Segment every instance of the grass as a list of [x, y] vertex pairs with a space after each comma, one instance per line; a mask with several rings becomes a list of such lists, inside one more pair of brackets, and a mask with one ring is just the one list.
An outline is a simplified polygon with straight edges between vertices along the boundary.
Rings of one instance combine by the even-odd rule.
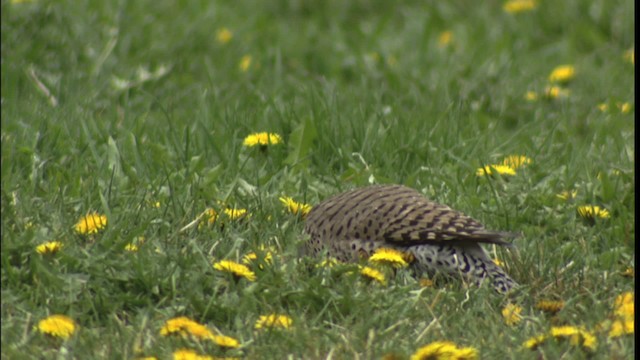
[[[610, 338], [607, 330], [617, 295], [634, 290], [635, 279], [621, 274], [635, 262], [634, 109], [634, 66], [623, 54], [634, 47], [633, 1], [543, 1], [532, 11], [515, 14], [504, 12], [500, 1], [470, 5], [465, 1], [434, 2], [340, 1], [302, 2], [49, 1], [2, 1], [2, 358], [165, 358], [181, 347], [203, 354], [259, 358], [406, 359], [420, 347], [441, 339], [477, 349], [480, 358], [631, 358], [636, 348], [632, 335]], [[362, 279], [349, 264], [325, 270], [314, 267], [318, 260], [298, 257], [303, 221], [285, 211], [278, 198], [284, 195], [312, 205], [337, 192], [371, 183], [402, 183], [483, 222], [488, 228], [521, 232], [516, 251], [488, 248], [524, 288], [510, 300], [484, 287], [467, 289], [456, 281], [425, 288], [405, 270], [398, 271], [385, 286]], [[160, 336], [160, 330], [168, 319], [184, 315], [241, 342], [241, 348], [226, 350], [209, 342]], [[523, 349], [523, 342], [558, 325], [582, 326], [598, 339], [594, 351], [565, 342], [547, 341], [536, 350]], [[252, 267], [258, 279], [253, 283], [212, 269], [214, 260], [238, 260], [263, 246], [273, 248], [273, 262]], [[40, 320], [52, 314], [66, 314], [78, 324], [78, 330], [66, 341], [42, 335], [35, 329]], [[510, 177], [477, 177], [476, 169], [515, 154], [530, 157], [533, 162]], [[183, 228], [209, 207], [221, 212], [225, 205], [248, 210], [250, 216], [236, 222], [221, 216], [213, 226]], [[575, 66], [575, 78], [562, 86], [569, 96], [549, 99], [544, 96], [551, 70], [563, 63]], [[75, 233], [74, 224], [91, 210], [108, 216], [105, 230], [87, 237]], [[253, 326], [261, 315], [286, 314], [294, 321], [289, 330], [256, 331]], [[252, 149], [241, 145], [248, 134], [263, 131], [281, 134], [284, 143]], [[578, 205], [598, 205], [610, 211], [610, 219], [583, 220], [577, 213]], [[500, 311], [510, 301], [521, 305], [523, 321], [507, 326]], [[534, 308], [541, 299], [564, 300], [564, 308], [553, 317]], [[57, 254], [42, 256], [34, 248], [44, 242], [57, 240], [64, 245]], [[233, 35], [226, 44], [216, 40], [216, 33], [226, 27]], [[555, 195], [565, 190], [577, 190], [576, 198], [565, 202]], [[437, 40], [443, 31], [452, 31], [450, 44]], [[536, 101], [524, 100], [528, 90], [539, 94]], [[138, 252], [124, 250], [137, 240]]]

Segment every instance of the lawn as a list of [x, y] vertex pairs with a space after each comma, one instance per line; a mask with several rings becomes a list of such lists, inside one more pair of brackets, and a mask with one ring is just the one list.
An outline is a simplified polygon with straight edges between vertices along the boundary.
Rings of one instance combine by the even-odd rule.
[[[195, 359], [200, 358], [281, 359], [379, 359], [446, 358], [447, 351], [465, 359], [632, 359], [635, 351], [633, 328], [635, 274], [634, 75], [634, 1], [499, 1], [173, 1], [3, 0], [1, 45], [2, 233], [2, 359]], [[478, 220], [491, 229], [522, 233], [511, 249], [485, 247], [521, 286], [507, 297], [488, 288], [416, 276], [408, 269], [378, 267], [385, 280], [363, 274], [357, 264], [331, 264], [299, 254], [305, 239], [303, 205], [311, 206], [338, 192], [360, 186], [399, 182]]]

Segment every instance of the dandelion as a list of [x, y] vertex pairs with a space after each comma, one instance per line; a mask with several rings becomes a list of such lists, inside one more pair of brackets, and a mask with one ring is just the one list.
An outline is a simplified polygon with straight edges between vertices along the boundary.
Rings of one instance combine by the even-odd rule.
[[241, 345], [237, 339], [227, 336], [223, 335], [213, 335], [212, 340], [219, 346], [227, 348], [237, 348]]
[[550, 335], [556, 339], [569, 338], [571, 345], [581, 345], [586, 348], [590, 350], [595, 350], [596, 346], [596, 339], [594, 335], [582, 329], [571, 326], [563, 326], [559, 327], [552, 327], [550, 331]]
[[279, 199], [282, 204], [286, 207], [289, 212], [295, 215], [299, 215], [303, 218], [306, 217], [311, 210], [312, 207], [309, 204], [299, 203], [295, 201], [290, 197], [280, 197]]
[[516, 174], [516, 171], [512, 167], [505, 165], [501, 165], [495, 164], [493, 165], [487, 165], [483, 167], [476, 170], [476, 176], [492, 175], [496, 173], [500, 175], [507, 175], [512, 176]]
[[95, 212], [88, 214], [80, 219], [74, 226], [76, 232], [83, 235], [96, 233], [106, 227], [107, 223], [107, 218], [105, 215], [101, 215]]
[[627, 267], [621, 274], [622, 276], [627, 277], [633, 278], [635, 274], [634, 268], [632, 267]]
[[629, 318], [627, 319], [618, 319], [613, 322], [609, 330], [609, 337], [614, 338], [630, 334], [634, 334], [634, 318]]
[[274, 145], [278, 144], [282, 142], [281, 135], [274, 133], [261, 132], [259, 133], [253, 133], [247, 136], [244, 140], [243, 145], [249, 147], [258, 145], [265, 146], [270, 145]]
[[216, 262], [213, 266], [216, 270], [233, 274], [237, 278], [243, 277], [250, 281], [255, 281], [256, 277], [255, 273], [250, 270], [246, 265], [241, 264], [231, 261], [225, 260], [221, 260], [223, 261]]
[[406, 267], [409, 265], [404, 258], [404, 252], [389, 248], [378, 248], [371, 257], [368, 258], [371, 263], [378, 264], [386, 265], [397, 268]]
[[567, 201], [573, 199], [577, 196], [577, 190], [565, 190], [567, 191], [563, 191], [557, 194], [556, 195], [557, 198]]
[[238, 66], [239, 66], [239, 68], [242, 72], [246, 72], [250, 69], [252, 62], [252, 57], [249, 55], [244, 55], [241, 59]]
[[610, 217], [609, 211], [605, 209], [598, 206], [590, 205], [586, 205], [582, 206], [579, 206], [577, 209], [578, 214], [582, 217], [588, 220], [593, 220], [596, 218], [606, 219]]
[[503, 161], [502, 165], [507, 166], [515, 170], [516, 170], [532, 163], [531, 159], [525, 156], [521, 155], [511, 155], [506, 157]]
[[371, 267], [365, 266], [361, 266], [359, 267], [360, 271], [360, 274], [364, 276], [364, 277], [378, 282], [382, 284], [386, 284], [386, 280], [384, 274], [378, 270], [375, 269]]
[[552, 99], [565, 98], [569, 96], [571, 92], [567, 89], [565, 89], [555, 85], [552, 86], [549, 86], [545, 88], [544, 93], [547, 98]]
[[575, 77], [575, 70], [574, 66], [570, 65], [562, 65], [555, 68], [550, 74], [548, 80], [553, 83], [565, 83], [571, 80]]
[[505, 322], [508, 326], [512, 326], [518, 324], [522, 319], [521, 315], [522, 309], [520, 306], [512, 304], [507, 304], [502, 310], [501, 312]]
[[170, 319], [166, 321], [164, 326], [161, 328], [160, 333], [162, 336], [177, 335], [184, 337], [191, 336], [198, 339], [209, 340], [213, 338], [213, 333], [205, 326], [184, 316]]
[[54, 337], [58, 337], [64, 339], [68, 339], [74, 333], [76, 329], [76, 325], [74, 321], [70, 318], [64, 315], [52, 315], [38, 322], [38, 329], [41, 333], [49, 335]]
[[42, 255], [52, 255], [56, 253], [62, 248], [63, 244], [61, 242], [55, 241], [51, 241], [53, 242], [47, 242], [37, 246], [36, 248], [36, 252]]
[[[267, 248], [263, 245], [260, 245], [259, 249], [261, 254], [261, 258], [264, 263], [271, 264], [273, 256], [272, 252], [273, 248]], [[243, 256], [242, 263], [249, 265], [257, 261], [259, 257], [256, 252], [251, 252]], [[259, 267], [262, 269], [263, 267], [260, 263]]]
[[538, 95], [536, 92], [532, 91], [527, 91], [524, 96], [525, 100], [529, 101], [530, 102], [534, 102], [538, 100]]
[[492, 259], [493, 263], [498, 266], [501, 267], [505, 266], [504, 265], [504, 262], [497, 258], [493, 258], [495, 259]]
[[624, 318], [633, 318], [635, 313], [634, 310], [634, 292], [626, 292], [617, 296], [614, 303], [614, 315]]
[[597, 105], [597, 108], [603, 113], [608, 111], [609, 109], [609, 105], [606, 103], [601, 103]]
[[218, 29], [216, 33], [216, 40], [221, 44], [225, 44], [229, 42], [232, 38], [233, 34], [228, 28], [224, 27], [219, 29]]
[[631, 110], [631, 104], [627, 102], [623, 103], [618, 103], [617, 106], [621, 113], [624, 114], [629, 113]]
[[247, 210], [245, 209], [228, 208], [224, 210], [224, 214], [229, 218], [232, 220], [238, 220], [246, 216], [247, 214]]
[[536, 348], [540, 345], [545, 341], [547, 340], [547, 336], [545, 335], [540, 335], [531, 338], [524, 342], [523, 345], [526, 349], [530, 349], [532, 350]]
[[[196, 222], [198, 223], [198, 229], [202, 229], [205, 225], [210, 226], [215, 223], [218, 217], [218, 213], [213, 209], [212, 208], [208, 208], [202, 213], [201, 213], [195, 221]], [[193, 222], [188, 225], [183, 228], [186, 228], [191, 226]]]
[[635, 58], [634, 54], [635, 52], [633, 47], [625, 51], [623, 56], [624, 60], [632, 64], [635, 64], [634, 59]]
[[268, 327], [271, 328], [278, 327], [282, 328], [287, 329], [291, 327], [293, 321], [290, 317], [286, 315], [281, 315], [274, 314], [270, 315], [260, 316], [256, 322], [254, 328], [256, 329], [260, 329]]
[[476, 349], [470, 347], [458, 348], [454, 343], [447, 341], [437, 341], [420, 348], [411, 356], [410, 360], [433, 360], [456, 359], [464, 360], [465, 359], [469, 360], [478, 358], [478, 354]]
[[173, 352], [173, 360], [212, 360], [214, 359], [210, 356], [205, 355], [201, 355], [192, 350], [186, 349], [179, 349]]
[[535, 308], [543, 311], [549, 313], [554, 314], [558, 312], [563, 309], [564, 305], [564, 301], [557, 301], [541, 300], [536, 303]]
[[125, 251], [132, 252], [137, 252], [139, 249], [140, 248], [136, 245], [132, 243], [128, 243], [124, 248]]
[[316, 265], [316, 267], [320, 267], [329, 268], [333, 267], [339, 264], [341, 262], [334, 258], [330, 258], [323, 260], [323, 261]]
[[453, 39], [453, 32], [448, 30], [440, 33], [438, 37], [438, 43], [439, 47], [443, 48], [452, 43]]
[[530, 11], [534, 10], [537, 6], [537, 2], [533, 0], [511, 0], [504, 3], [503, 8], [505, 12], [513, 14]]

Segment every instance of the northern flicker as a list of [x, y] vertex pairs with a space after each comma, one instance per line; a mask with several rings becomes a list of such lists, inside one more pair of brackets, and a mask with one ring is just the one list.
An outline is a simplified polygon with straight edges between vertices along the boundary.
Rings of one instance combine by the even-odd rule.
[[332, 197], [313, 207], [306, 219], [305, 232], [311, 237], [307, 243], [307, 253], [317, 255], [326, 250], [327, 255], [342, 261], [356, 261], [363, 257], [368, 257], [378, 248], [393, 248], [411, 254], [415, 259], [412, 265], [418, 273], [424, 272], [430, 275], [442, 273], [455, 276], [459, 275], [479, 285], [487, 278], [497, 292], [504, 293], [518, 285], [493, 261], [479, 244], [484, 243], [512, 246], [505, 239], [515, 237], [514, 234], [487, 230], [477, 221], [449, 207], [429, 200], [416, 190], [400, 185], [375, 185], [347, 191]]

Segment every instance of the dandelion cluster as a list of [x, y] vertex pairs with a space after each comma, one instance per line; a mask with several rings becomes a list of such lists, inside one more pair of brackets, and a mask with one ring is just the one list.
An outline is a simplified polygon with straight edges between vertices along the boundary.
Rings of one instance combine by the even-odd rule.
[[293, 320], [289, 316], [285, 315], [272, 314], [270, 315], [265, 315], [259, 317], [255, 324], [255, 329], [270, 328], [277, 328], [275, 327], [287, 329], [292, 326]]
[[74, 321], [70, 318], [64, 315], [52, 315], [44, 319], [39, 322], [37, 327], [40, 332], [51, 336], [60, 338], [67, 339], [72, 336], [75, 331], [77, 327]]
[[103, 215], [94, 212], [88, 214], [80, 219], [74, 226], [75, 231], [81, 235], [94, 234], [105, 228], [107, 224], [107, 216]]
[[410, 264], [405, 260], [406, 255], [401, 251], [395, 249], [387, 248], [379, 248], [368, 258], [369, 262], [379, 265], [385, 265], [390, 266], [396, 268], [406, 267]]
[[526, 349], [535, 349], [550, 339], [562, 340], [564, 339], [569, 340], [570, 344], [576, 346], [581, 346], [585, 349], [591, 351], [595, 350], [597, 345], [596, 337], [591, 333], [581, 328], [570, 326], [561, 326], [559, 327], [552, 327], [548, 334], [538, 335], [527, 340], [523, 345]]
[[213, 264], [214, 269], [220, 271], [229, 273], [233, 275], [237, 278], [245, 278], [250, 281], [255, 281], [256, 277], [255, 273], [249, 269], [246, 265], [240, 264], [233, 261], [226, 260], [222, 260]]
[[497, 174], [502, 175], [507, 175], [512, 176], [517, 174], [514, 169], [508, 166], [504, 165], [487, 165], [483, 167], [476, 170], [476, 175], [481, 176]]
[[371, 267], [367, 266], [359, 266], [359, 271], [361, 275], [367, 279], [372, 280], [384, 285], [386, 284], [386, 279], [384, 274], [380, 271]]
[[183, 337], [191, 337], [197, 340], [209, 340], [222, 347], [229, 348], [237, 348], [241, 345], [236, 339], [223, 335], [213, 333], [205, 326], [195, 321], [183, 316], [167, 320], [160, 331], [160, 335], [164, 336], [177, 335]]
[[63, 245], [61, 242], [57, 241], [51, 241], [53, 242], [48, 242], [41, 244], [36, 247], [36, 252], [43, 255], [52, 255], [56, 253], [61, 249]]
[[228, 208], [227, 208], [223, 210], [224, 213], [229, 219], [234, 220], [238, 220], [245, 217], [248, 213], [246, 209]]
[[475, 348], [469, 347], [457, 347], [457, 345], [452, 342], [446, 341], [437, 341], [420, 348], [411, 356], [410, 360], [443, 360], [447, 359], [470, 360], [478, 358], [478, 352]]
[[634, 321], [635, 317], [634, 302], [634, 293], [630, 292], [626, 292], [616, 297], [614, 304], [614, 311], [613, 309], [614, 320], [609, 330], [609, 337], [614, 338], [629, 334], [634, 334]]
[[259, 132], [261, 133], [254, 133], [249, 135], [244, 139], [243, 144], [244, 146], [251, 147], [258, 145], [264, 146], [271, 145], [275, 145], [281, 143], [282, 139], [280, 135], [275, 133]]
[[[619, 113], [624, 114], [625, 114], [629, 113], [632, 109], [632, 105], [628, 102], [615, 102], [615, 107]], [[605, 113], [610, 112], [611, 107], [610, 107], [609, 103], [604, 102], [606, 103], [601, 103], [597, 105], [597, 107], [601, 112]]]
[[290, 213], [295, 215], [299, 215], [303, 218], [306, 217], [311, 210], [312, 207], [308, 204], [303, 203], [299, 203], [295, 201], [290, 197], [280, 197], [279, 200], [286, 208]]
[[503, 308], [501, 312], [505, 322], [507, 325], [512, 326], [518, 324], [522, 319], [521, 315], [522, 309], [520, 306], [510, 303]]
[[579, 206], [577, 209], [578, 214], [585, 219], [589, 220], [593, 220], [597, 218], [606, 219], [610, 217], [609, 211], [605, 209], [598, 206], [592, 205], [586, 205], [582, 206]]

